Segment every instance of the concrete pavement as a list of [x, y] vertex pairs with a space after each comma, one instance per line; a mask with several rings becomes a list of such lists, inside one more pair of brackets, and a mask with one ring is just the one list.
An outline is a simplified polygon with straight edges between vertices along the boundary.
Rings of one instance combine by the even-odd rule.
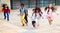
[[[12, 10], [12, 12], [10, 14], [10, 21], [4, 20], [3, 17], [2, 13], [0, 11], [0, 33], [60, 33], [60, 14], [59, 11], [60, 13], [59, 8], [57, 11], [59, 15], [58, 15], [54, 13], [55, 16], [54, 21], [53, 20], [51, 27], [49, 24], [47, 19], [45, 18], [40, 20], [39, 24], [40, 24], [38, 28], [36, 28], [36, 29], [32, 27], [31, 20], [30, 16], [31, 18], [32, 9], [29, 9], [29, 14], [28, 21], [29, 19], [28, 26], [23, 27], [21, 26], [20, 17], [17, 15], [19, 14], [18, 10], [14, 10], [16, 11]], [[43, 12], [44, 12], [44, 11], [43, 10]]]

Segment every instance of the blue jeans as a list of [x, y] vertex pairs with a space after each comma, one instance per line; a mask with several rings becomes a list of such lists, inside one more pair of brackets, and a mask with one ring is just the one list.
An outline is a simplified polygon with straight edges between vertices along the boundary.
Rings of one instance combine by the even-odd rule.
[[8, 12], [4, 12], [4, 19], [8, 18], [7, 19], [9, 22], [9, 13]]

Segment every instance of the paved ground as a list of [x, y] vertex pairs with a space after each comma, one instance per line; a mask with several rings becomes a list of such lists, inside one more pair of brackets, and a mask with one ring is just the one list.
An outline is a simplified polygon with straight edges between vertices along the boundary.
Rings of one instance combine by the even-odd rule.
[[[4, 14], [0, 12], [0, 33], [60, 33], [60, 12], [59, 14], [60, 11], [59, 12], [60, 9], [57, 10], [57, 12], [59, 15], [58, 16], [55, 12], [54, 14], [54, 18], [55, 17], [53, 22], [52, 23], [51, 27], [48, 23], [48, 20], [46, 18], [42, 19], [41, 17], [39, 24], [40, 24], [38, 28], [36, 28], [36, 29], [32, 27], [31, 20], [31, 15], [32, 11], [33, 10], [29, 9], [29, 14], [28, 18], [29, 22], [28, 21], [28, 26], [22, 27], [21, 25], [19, 16], [18, 15], [19, 13], [16, 9], [15, 11], [13, 10], [14, 11], [10, 13], [10, 21], [5, 20], [3, 19], [3, 15], [1, 14]], [[46, 16], [44, 15], [43, 15], [44, 17]], [[43, 9], [42, 11], [44, 12]]]

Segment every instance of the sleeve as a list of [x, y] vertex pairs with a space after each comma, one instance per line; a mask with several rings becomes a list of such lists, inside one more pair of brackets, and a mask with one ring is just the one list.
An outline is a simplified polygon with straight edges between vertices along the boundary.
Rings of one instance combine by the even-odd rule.
[[27, 16], [28, 14], [28, 9], [27, 11], [26, 7], [24, 11]]
[[41, 17], [43, 13], [41, 12], [39, 14]]
[[21, 8], [19, 8], [18, 11], [19, 13], [18, 14], [22, 13], [21, 12]]
[[36, 18], [34, 13], [32, 13], [31, 19], [34, 20], [36, 19], [34, 18]]
[[2, 8], [2, 12], [4, 12], [4, 8]]
[[10, 9], [8, 11], [10, 14]]
[[28, 10], [26, 8], [26, 14], [28, 14]]

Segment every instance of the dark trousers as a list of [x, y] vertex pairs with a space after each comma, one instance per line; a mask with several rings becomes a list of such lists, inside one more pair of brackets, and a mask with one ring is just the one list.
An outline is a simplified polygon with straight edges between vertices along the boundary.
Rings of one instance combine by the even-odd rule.
[[36, 22], [37, 21], [32, 21], [32, 25], [34, 25]]
[[8, 12], [4, 12], [4, 19], [7, 19], [9, 22], [9, 13]]
[[32, 21], [33, 28], [34, 26], [35, 28], [35, 25], [36, 21]]
[[27, 16], [28, 15], [25, 15], [26, 25], [28, 23]]

